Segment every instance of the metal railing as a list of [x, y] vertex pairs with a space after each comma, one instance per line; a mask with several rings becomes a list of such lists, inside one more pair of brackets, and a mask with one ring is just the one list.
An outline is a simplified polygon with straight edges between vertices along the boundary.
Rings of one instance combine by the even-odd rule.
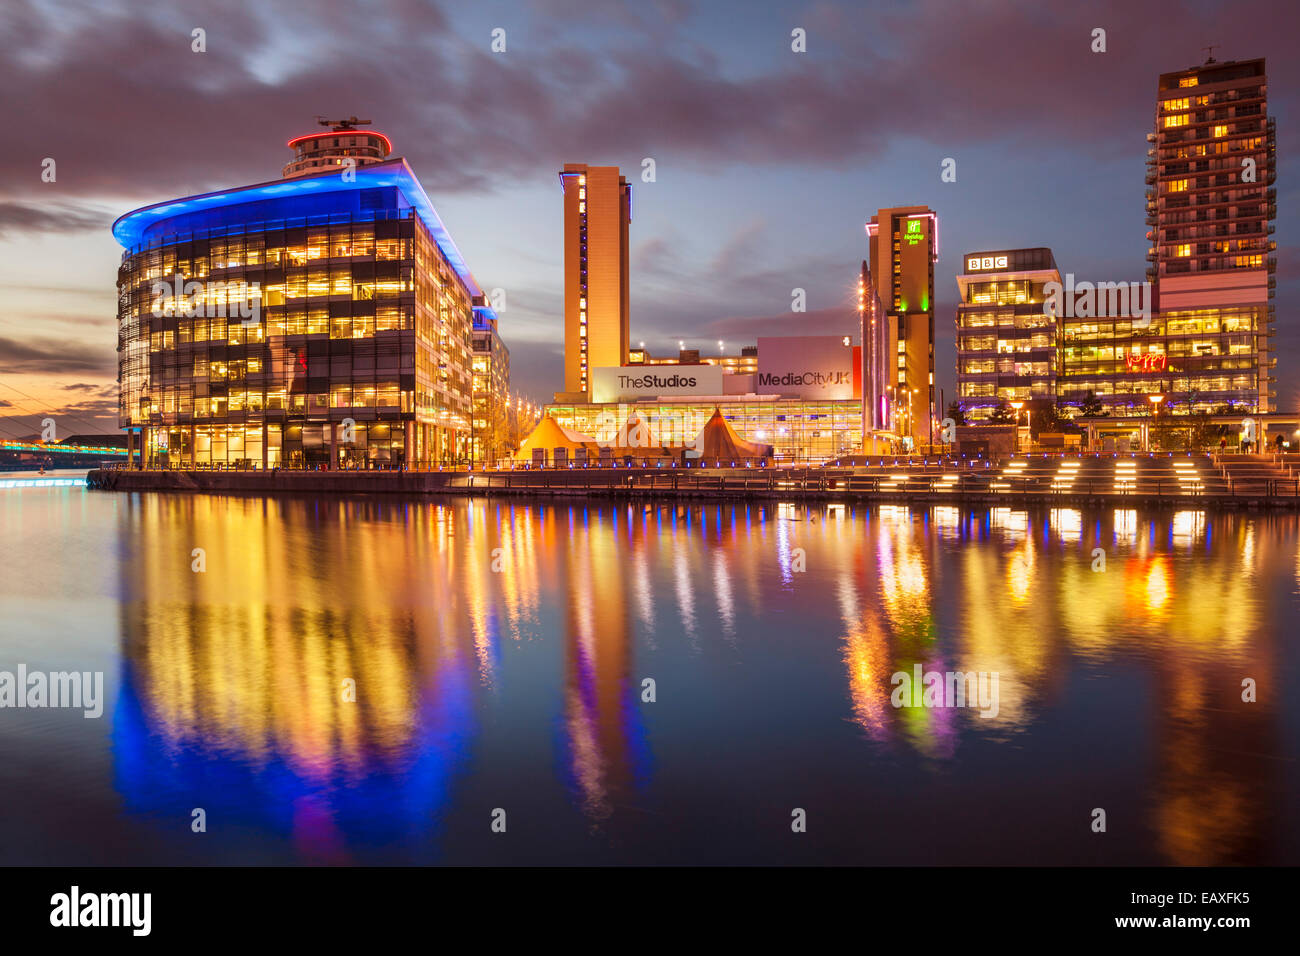
[[[443, 489], [472, 492], [568, 490], [630, 492], [718, 493], [865, 494], [895, 498], [930, 494], [941, 500], [947, 497], [1037, 497], [1047, 499], [1169, 497], [1213, 499], [1227, 497], [1300, 498], [1300, 476], [1233, 474], [1227, 471], [1189, 475], [1067, 475], [1039, 470], [1033, 474], [1011, 474], [985, 459], [901, 458], [854, 466], [804, 466], [709, 459], [688, 464], [664, 459], [576, 462], [541, 466], [523, 462], [502, 463], [504, 467], [457, 467], [431, 462], [390, 465], [386, 463], [326, 469], [320, 466], [261, 468], [260, 463], [152, 464], [146, 468], [120, 461], [102, 462], [100, 470], [107, 473], [128, 471], [245, 473], [314, 473], [341, 477], [401, 473], [445, 476]], [[1145, 455], [1098, 455], [1099, 460], [1165, 456]], [[1009, 461], [1024, 461], [1028, 457], [1020, 454]]]

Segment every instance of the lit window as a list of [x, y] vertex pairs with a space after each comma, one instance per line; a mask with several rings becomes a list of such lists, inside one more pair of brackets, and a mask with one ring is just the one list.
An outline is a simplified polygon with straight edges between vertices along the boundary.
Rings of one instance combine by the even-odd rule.
[[1213, 136], [1217, 138], [1228, 136], [1228, 129], [1227, 125], [1217, 125], [1213, 127]]
[[1194, 76], [1181, 78], [1179, 81], [1179, 87], [1181, 88], [1194, 87], [1198, 85], [1198, 78]]
[[1184, 244], [1176, 246], [1175, 250], [1175, 255], [1181, 257], [1186, 257], [1191, 255], [1191, 248], [1190, 244]]

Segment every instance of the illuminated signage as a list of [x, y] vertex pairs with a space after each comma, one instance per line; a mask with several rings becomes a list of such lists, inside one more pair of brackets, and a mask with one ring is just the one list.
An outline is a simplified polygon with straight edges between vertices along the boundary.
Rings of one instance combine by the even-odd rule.
[[592, 400], [598, 404], [663, 396], [723, 395], [723, 369], [714, 365], [685, 366], [665, 365], [661, 366], [647, 366], [597, 367], [592, 370]]
[[998, 256], [977, 256], [969, 257], [967, 261], [967, 271], [969, 272], [998, 269], [1006, 269], [1008, 265], [1008, 255]]
[[906, 226], [905, 231], [908, 245], [916, 245], [920, 243], [922, 238], [921, 228], [922, 220], [918, 219], [906, 220]]
[[795, 398], [810, 399], [844, 400], [853, 398], [853, 351], [851, 342], [836, 336], [758, 337], [758, 360], [755, 377], [755, 391], [762, 395], [772, 393]]
[[1125, 355], [1126, 368], [1130, 371], [1152, 372], [1157, 371], [1164, 371], [1166, 367], [1166, 356], [1162, 354], [1151, 353], [1142, 355], [1134, 354]]

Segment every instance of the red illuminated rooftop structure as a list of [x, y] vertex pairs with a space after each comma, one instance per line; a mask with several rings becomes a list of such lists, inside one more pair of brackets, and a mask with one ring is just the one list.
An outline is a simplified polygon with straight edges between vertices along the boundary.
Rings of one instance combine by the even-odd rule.
[[317, 116], [317, 122], [328, 129], [323, 132], [305, 134], [290, 140], [287, 145], [295, 151], [295, 159], [284, 167], [282, 175], [287, 178], [316, 174], [347, 166], [350, 160], [357, 167], [381, 163], [392, 153], [392, 143], [384, 134], [371, 130], [357, 129], [363, 125], [367, 125], [372, 121], [352, 116], [342, 120], [332, 120]]

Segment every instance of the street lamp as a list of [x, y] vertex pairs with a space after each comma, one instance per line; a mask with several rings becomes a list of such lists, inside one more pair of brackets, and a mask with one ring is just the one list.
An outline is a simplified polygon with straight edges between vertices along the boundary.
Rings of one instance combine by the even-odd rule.
[[[1151, 404], [1152, 414], [1153, 421], [1158, 416], [1160, 403], [1164, 400], [1164, 394], [1153, 394], [1148, 396], [1148, 400]], [[1147, 429], [1147, 435], [1146, 450], [1151, 451], [1151, 442], [1150, 427], [1148, 424]]]
[[1022, 401], [1012, 401], [1008, 403], [1015, 411], [1016, 443], [1015, 441], [1016, 449], [1018, 452], [1020, 448], [1019, 417], [1020, 411], [1026, 404]]

